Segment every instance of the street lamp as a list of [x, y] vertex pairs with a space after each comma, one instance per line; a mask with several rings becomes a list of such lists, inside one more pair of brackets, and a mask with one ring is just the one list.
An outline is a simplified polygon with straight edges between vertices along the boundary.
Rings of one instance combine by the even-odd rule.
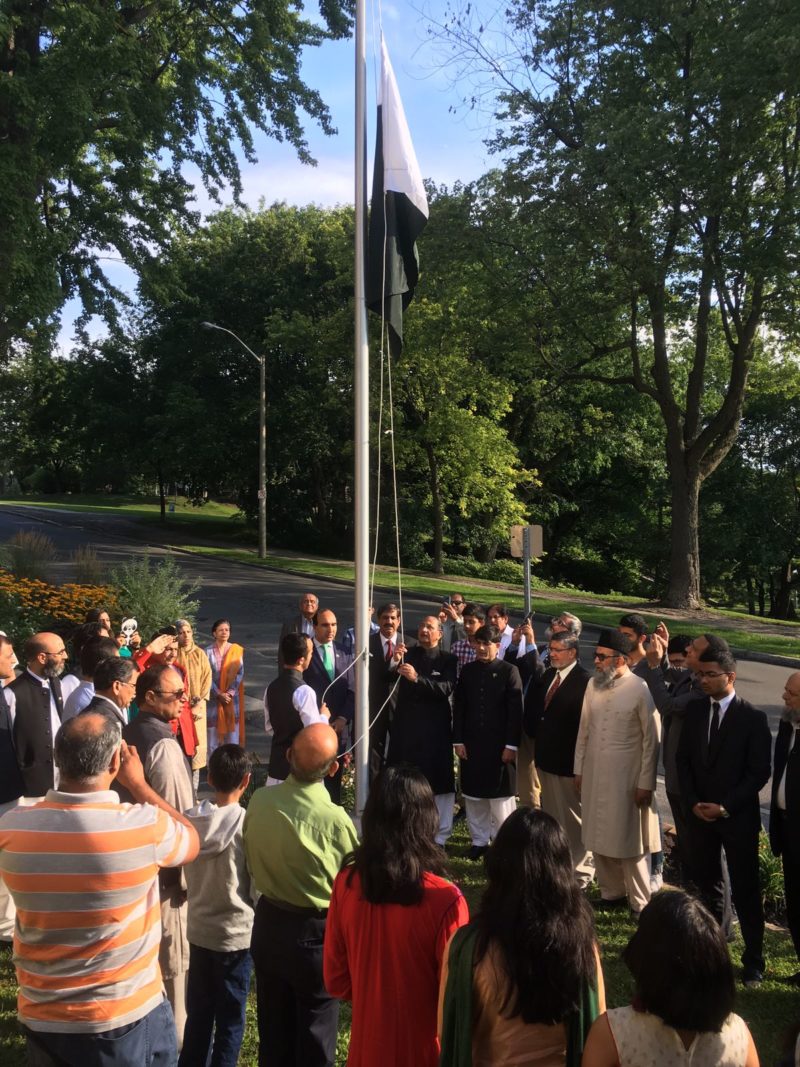
[[259, 356], [236, 334], [232, 330], [210, 322], [204, 321], [199, 324], [204, 328], [218, 330], [226, 333], [233, 337], [260, 365], [260, 386], [259, 409], [260, 418], [259, 441], [259, 470], [258, 515], [259, 537], [258, 556], [261, 560], [266, 558], [266, 379], [266, 361], [265, 356]]

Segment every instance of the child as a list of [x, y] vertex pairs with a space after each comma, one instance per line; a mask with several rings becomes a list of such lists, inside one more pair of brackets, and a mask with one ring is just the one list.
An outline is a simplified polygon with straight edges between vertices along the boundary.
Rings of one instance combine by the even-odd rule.
[[[238, 744], [225, 744], [216, 749], [208, 761], [208, 782], [215, 793], [215, 802], [205, 800], [186, 812], [198, 833], [201, 845], [198, 859], [184, 869], [188, 888], [188, 935], [190, 950], [187, 996], [187, 1019], [179, 1067], [195, 1067], [211, 1062], [216, 1067], [236, 1067], [245, 1024], [245, 1010], [252, 968], [249, 949], [254, 915], [249, 875], [246, 868], [242, 835], [245, 810], [238, 802], [250, 783], [250, 757]], [[213, 1034], [213, 1059], [208, 1060]]]

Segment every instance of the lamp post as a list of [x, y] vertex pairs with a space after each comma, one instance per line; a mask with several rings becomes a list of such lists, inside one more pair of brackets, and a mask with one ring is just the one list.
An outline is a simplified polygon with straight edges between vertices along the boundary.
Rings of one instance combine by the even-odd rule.
[[237, 341], [258, 363], [260, 367], [260, 385], [259, 408], [260, 421], [259, 434], [259, 479], [258, 502], [258, 517], [259, 537], [258, 556], [261, 560], [266, 558], [266, 357], [258, 355], [236, 334], [232, 330], [204, 320], [200, 325], [206, 329], [212, 329], [227, 333]]

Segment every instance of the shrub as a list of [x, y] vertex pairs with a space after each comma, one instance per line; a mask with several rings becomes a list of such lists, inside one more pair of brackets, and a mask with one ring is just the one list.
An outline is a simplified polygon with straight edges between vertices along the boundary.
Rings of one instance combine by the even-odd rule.
[[54, 543], [45, 535], [36, 531], [26, 530], [17, 533], [6, 545], [5, 555], [7, 559], [9, 568], [17, 579], [46, 579], [50, 565], [58, 557]]
[[124, 615], [136, 617], [142, 637], [147, 641], [153, 633], [163, 626], [174, 622], [179, 618], [185, 618], [193, 623], [199, 606], [198, 601], [192, 598], [199, 587], [199, 582], [186, 580], [181, 574], [174, 558], [170, 556], [155, 561], [149, 556], [135, 558], [115, 569], [111, 575], [111, 583], [115, 588], [117, 600]]
[[759, 870], [761, 893], [766, 916], [770, 919], [782, 920], [785, 912], [784, 879], [781, 858], [773, 855], [769, 842], [768, 835], [762, 829], [759, 839]]
[[78, 582], [85, 585], [102, 585], [105, 577], [106, 567], [99, 559], [93, 545], [86, 545], [78, 548], [72, 553], [71, 560]]

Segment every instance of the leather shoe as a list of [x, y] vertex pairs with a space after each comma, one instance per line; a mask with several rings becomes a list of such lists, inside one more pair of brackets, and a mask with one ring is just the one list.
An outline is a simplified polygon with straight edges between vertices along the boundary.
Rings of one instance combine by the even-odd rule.
[[754, 968], [746, 968], [743, 972], [742, 981], [745, 988], [754, 988], [760, 985], [763, 981], [763, 974], [758, 970]]

